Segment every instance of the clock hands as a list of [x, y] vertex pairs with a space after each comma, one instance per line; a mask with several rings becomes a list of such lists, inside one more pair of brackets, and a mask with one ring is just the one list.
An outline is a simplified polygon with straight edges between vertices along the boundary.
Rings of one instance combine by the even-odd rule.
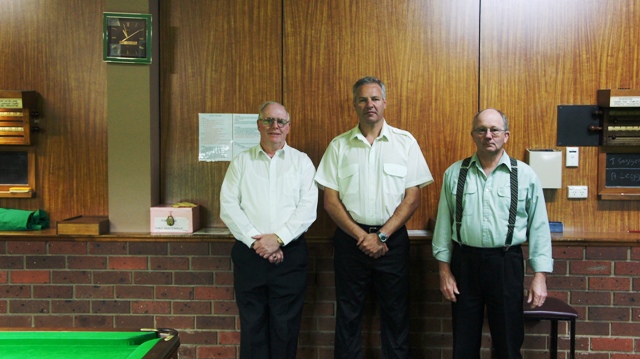
[[[143, 31], [143, 29], [140, 29], [136, 31], [130, 35], [126, 36], [126, 37], [120, 41], [121, 43], [127, 40], [136, 34], [141, 31]], [[126, 31], [125, 34], [126, 35]], [[124, 29], [123, 30], [124, 32]]]

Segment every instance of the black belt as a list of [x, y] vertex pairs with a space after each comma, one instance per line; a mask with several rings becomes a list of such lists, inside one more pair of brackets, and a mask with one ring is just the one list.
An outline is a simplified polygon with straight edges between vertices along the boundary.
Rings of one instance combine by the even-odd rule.
[[498, 253], [510, 252], [520, 250], [520, 245], [512, 245], [508, 247], [485, 248], [479, 247], [474, 247], [464, 244], [462, 244], [456, 241], [453, 241], [457, 247], [459, 247], [466, 252], [483, 254]]
[[373, 226], [361, 224], [358, 223], [358, 225], [368, 233], [376, 233], [381, 229], [383, 225], [379, 225]]

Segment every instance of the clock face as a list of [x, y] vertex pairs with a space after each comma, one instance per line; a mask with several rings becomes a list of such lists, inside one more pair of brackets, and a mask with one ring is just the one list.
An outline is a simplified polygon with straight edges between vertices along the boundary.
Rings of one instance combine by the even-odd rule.
[[104, 57], [105, 61], [147, 63], [151, 63], [150, 54], [150, 15], [141, 14], [138, 16], [126, 14], [120, 14], [114, 13], [109, 15], [105, 13], [104, 33], [105, 49]]

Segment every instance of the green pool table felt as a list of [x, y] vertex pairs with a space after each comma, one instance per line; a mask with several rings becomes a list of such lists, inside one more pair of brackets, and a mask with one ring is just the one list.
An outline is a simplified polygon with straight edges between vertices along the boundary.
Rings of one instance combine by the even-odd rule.
[[58, 331], [54, 332], [40, 331], [32, 332], [0, 332], [0, 359], [103, 359], [140, 359], [160, 340], [154, 332], [72, 332]]

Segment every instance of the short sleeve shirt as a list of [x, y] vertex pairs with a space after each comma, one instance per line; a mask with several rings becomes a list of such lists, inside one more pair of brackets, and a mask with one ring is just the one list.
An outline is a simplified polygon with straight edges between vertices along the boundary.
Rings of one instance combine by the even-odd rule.
[[385, 120], [380, 134], [371, 145], [361, 132], [358, 126], [338, 136], [331, 141], [321, 160], [314, 180], [321, 189], [328, 188], [338, 191], [340, 199], [353, 219], [358, 223], [369, 225], [382, 225], [391, 217], [404, 198], [406, 189], [414, 186], [423, 187], [434, 181], [418, 143], [409, 132], [389, 126]]

